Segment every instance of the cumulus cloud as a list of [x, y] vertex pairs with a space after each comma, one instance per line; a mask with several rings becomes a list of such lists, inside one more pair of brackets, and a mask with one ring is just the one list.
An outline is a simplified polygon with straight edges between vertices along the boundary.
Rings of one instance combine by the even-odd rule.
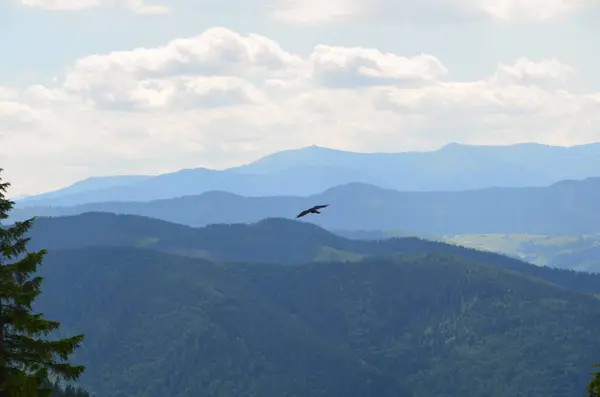
[[576, 71], [572, 66], [563, 64], [554, 58], [541, 60], [537, 62], [521, 57], [512, 65], [500, 65], [492, 79], [502, 84], [513, 84], [532, 85], [548, 83], [557, 84], [563, 83]]
[[597, 139], [600, 125], [600, 95], [575, 95], [561, 86], [576, 70], [556, 59], [534, 60], [523, 58], [508, 60], [482, 80], [461, 82], [450, 81], [445, 65], [433, 54], [392, 54], [369, 48], [316, 45], [310, 55], [302, 56], [287, 51], [274, 40], [255, 34], [244, 35], [222, 28], [212, 28], [197, 36], [174, 40], [158, 47], [89, 55], [78, 60], [55, 79], [54, 85], [34, 85], [23, 89], [0, 87], [0, 159], [15, 187], [14, 194], [31, 193], [58, 187], [91, 175], [127, 173], [158, 173], [199, 166], [220, 168], [237, 165], [274, 151], [315, 144], [348, 150], [371, 151], [431, 150], [451, 141], [481, 144], [495, 144], [527, 140], [556, 144], [575, 144]]
[[422, 54], [412, 57], [404, 57], [389, 53], [383, 53], [376, 49], [360, 48], [334, 47], [323, 45], [317, 45], [309, 58], [312, 64], [313, 76], [322, 84], [332, 87], [347, 87], [377, 85], [398, 85], [409, 86], [429, 83], [448, 73], [446, 69], [436, 57], [430, 55]]
[[225, 28], [217, 27], [207, 30], [198, 36], [174, 40], [161, 47], [151, 48], [139, 48], [129, 51], [117, 51], [106, 54], [95, 54], [80, 59], [70, 68], [66, 77], [66, 88], [78, 89], [100, 83], [110, 76], [126, 77], [157, 78], [179, 75], [224, 75], [240, 74], [248, 77], [267, 72], [276, 74], [288, 72], [289, 68], [300, 62], [300, 57], [286, 52], [274, 41], [265, 37], [253, 34], [243, 36]]
[[195, 37], [174, 40], [161, 47], [135, 49], [131, 51], [119, 51], [106, 54], [90, 55], [79, 60], [68, 70], [61, 88], [67, 93], [84, 97], [99, 106], [133, 109], [153, 107], [191, 105], [212, 107], [261, 102], [262, 96], [256, 85], [265, 85], [267, 79], [285, 81], [308, 72], [301, 58], [285, 51], [274, 41], [262, 36], [252, 34], [244, 36], [223, 28], [212, 28]]
[[123, 7], [139, 14], [164, 14], [170, 11], [168, 7], [164, 5], [148, 4], [142, 0], [19, 0], [22, 5], [32, 7], [39, 8], [51, 11], [74, 11], [104, 7]]
[[95, 92], [95, 96], [89, 97], [97, 106], [117, 110], [140, 110], [165, 107], [178, 108], [212, 108], [257, 103], [263, 98], [262, 93], [249, 82], [235, 77], [210, 77], [198, 76], [196, 77], [177, 77], [166, 79], [141, 80], [129, 86], [103, 90]]

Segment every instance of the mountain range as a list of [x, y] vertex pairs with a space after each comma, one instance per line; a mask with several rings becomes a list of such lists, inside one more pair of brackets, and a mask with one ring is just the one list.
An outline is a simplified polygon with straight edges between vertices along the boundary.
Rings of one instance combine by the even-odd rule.
[[[62, 190], [22, 199], [3, 224], [38, 216], [27, 236], [30, 250], [49, 250], [39, 274], [44, 277], [43, 292], [34, 309], [61, 322], [61, 333], [87, 335], [72, 361], [88, 366], [80, 385], [100, 397], [247, 397], [453, 397], [458, 396], [583, 397], [593, 364], [599, 361], [600, 347], [595, 340], [600, 329], [600, 274], [556, 268], [599, 269], [600, 214], [597, 210], [600, 196], [600, 144], [563, 148], [532, 144], [490, 148], [452, 144], [430, 153], [360, 154], [315, 147], [277, 153], [247, 165], [224, 170], [192, 169], [156, 176], [132, 175], [86, 179]], [[510, 239], [522, 241], [512, 247], [513, 257], [462, 246], [485, 240], [508, 248]], [[297, 212], [316, 204], [331, 204], [319, 214], [295, 220]], [[542, 257], [548, 266], [537, 266], [519, 259]]]
[[63, 189], [17, 200], [19, 206], [68, 206], [94, 202], [119, 201], [148, 201], [200, 194], [211, 191], [224, 191], [248, 197], [269, 196], [301, 196], [314, 195], [333, 186], [357, 182], [403, 191], [456, 191], [497, 187], [518, 187], [545, 186], [567, 179], [579, 179], [600, 176], [600, 143], [568, 147], [559, 147], [530, 143], [502, 146], [473, 146], [453, 143], [433, 152], [378, 153], [356, 153], [315, 146], [279, 152], [262, 158], [249, 164], [224, 170], [213, 170], [205, 168], [186, 169], [156, 176], [135, 175], [96, 177], [83, 180]]
[[547, 187], [495, 188], [455, 192], [401, 192], [360, 183], [352, 183], [331, 188], [319, 194], [306, 197], [244, 197], [228, 192], [210, 192], [199, 195], [145, 202], [109, 202], [85, 204], [67, 207], [28, 207], [15, 209], [11, 215], [11, 220], [20, 220], [33, 216], [48, 216], [71, 215], [96, 211], [140, 215], [197, 227], [220, 223], [243, 223], [254, 222], [270, 217], [294, 218], [299, 211], [315, 204], [331, 204], [321, 214], [302, 218], [330, 230], [403, 230], [407, 233], [440, 235], [472, 233], [526, 233], [550, 235], [565, 234], [575, 235], [600, 232], [600, 213], [597, 209], [600, 201], [600, 178], [588, 178], [580, 181], [571, 180], [561, 181]]
[[61, 322], [61, 333], [85, 333], [85, 341], [72, 360], [88, 366], [80, 385], [99, 396], [152, 397], [214, 397], [219, 396], [288, 397], [452, 397], [461, 395], [499, 397], [510, 396], [583, 397], [593, 363], [600, 357], [600, 347], [595, 340], [600, 329], [600, 275], [540, 267], [503, 256], [416, 238], [397, 238], [379, 241], [349, 240], [305, 222], [269, 218], [254, 224], [215, 225], [199, 229], [138, 216], [92, 213], [69, 217], [38, 218], [29, 234], [31, 249], [45, 247], [49, 251], [39, 273], [44, 278], [42, 295], [34, 308]]

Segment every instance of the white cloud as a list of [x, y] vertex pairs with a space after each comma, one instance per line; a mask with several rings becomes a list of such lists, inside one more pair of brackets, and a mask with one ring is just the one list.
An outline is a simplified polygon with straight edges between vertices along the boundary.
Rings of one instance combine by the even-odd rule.
[[170, 12], [170, 9], [166, 5], [147, 4], [142, 0], [126, 0], [124, 4], [125, 7], [138, 14], [165, 14]]
[[434, 149], [450, 141], [483, 144], [534, 141], [556, 144], [577, 144], [600, 138], [600, 95], [576, 95], [565, 90], [562, 85], [575, 69], [555, 59], [539, 60], [519, 59], [490, 71], [489, 77], [480, 81], [450, 82], [445, 65], [432, 54], [405, 55], [383, 53], [375, 49], [338, 47], [319, 45], [306, 57], [287, 52], [274, 41], [258, 35], [241, 35], [223, 28], [214, 28], [194, 37], [174, 40], [160, 47], [91, 55], [78, 60], [57, 78], [54, 86], [34, 85], [22, 90], [0, 86], [0, 160], [15, 188], [14, 194], [30, 193], [55, 188], [89, 175], [127, 173], [161, 173], [187, 167], [205, 166], [219, 168], [236, 165], [277, 150], [314, 144], [359, 151], [394, 151]]
[[300, 63], [300, 57], [286, 52], [276, 42], [265, 37], [253, 34], [243, 36], [224, 28], [216, 27], [207, 30], [198, 36], [174, 40], [161, 47], [151, 48], [139, 48], [129, 51], [118, 51], [106, 54], [87, 56], [77, 61], [66, 76], [66, 88], [75, 90], [100, 83], [104, 84], [107, 78], [126, 78], [130, 77], [155, 78], [179, 75], [226, 75], [238, 74], [246, 77], [261, 76], [266, 72], [283, 75], [292, 67]]
[[460, 22], [468, 20], [487, 18], [498, 21], [539, 21], [552, 20], [583, 9], [600, 5], [600, 0], [418, 0], [333, 0], [329, 1], [307, 0], [271, 0], [270, 7], [271, 13], [274, 18], [285, 23], [306, 25], [339, 22], [353, 22], [357, 20], [375, 20], [379, 22], [386, 20], [411, 24], [420, 23]]
[[494, 18], [501, 20], [550, 20], [584, 8], [598, 6], [600, 3], [598, 0], [478, 0], [476, 5]]
[[412, 57], [403, 57], [373, 49], [355, 47], [351, 48], [317, 45], [310, 57], [314, 78], [324, 85], [334, 87], [346, 87], [376, 85], [389, 85], [393, 84], [408, 85], [423, 84], [433, 81], [447, 73], [446, 69], [437, 58], [430, 55], [422, 54]]
[[493, 80], [503, 84], [520, 84], [527, 85], [531, 84], [558, 83], [562, 83], [575, 72], [574, 68], [568, 65], [563, 64], [554, 58], [550, 59], [545, 59], [537, 62], [521, 57], [516, 61], [514, 65], [500, 65], [497, 70]]
[[317, 0], [271, 0], [268, 6], [274, 18], [283, 22], [294, 24], [317, 24], [350, 19], [359, 15], [363, 12], [363, 8], [359, 1], [355, 0], [331, 0], [327, 1]]
[[[241, 12], [255, 11], [260, 14], [266, 12], [274, 19], [286, 24], [303, 25], [328, 24], [342, 22], [351, 23], [363, 20], [382, 22], [387, 21], [406, 24], [425, 23], [463, 22], [478, 19], [494, 20], [499, 22], [512, 21], [551, 21], [571, 13], [600, 6], [600, 0], [418, 0], [271, 0], [192, 0], [197, 7], [213, 7], [217, 4], [227, 4], [227, 7], [240, 7]], [[26, 6], [56, 11], [69, 11], [107, 7], [118, 7], [130, 10], [139, 14], [165, 14], [171, 12], [170, 2], [163, 0], [15, 0]]]
[[170, 11], [168, 7], [163, 5], [148, 4], [142, 0], [19, 0], [22, 5], [32, 7], [39, 8], [51, 11], [74, 11], [104, 7], [123, 7], [139, 14], [164, 14]]
[[91, 55], [77, 61], [67, 72], [61, 89], [70, 94], [79, 95], [101, 106], [131, 109], [154, 107], [192, 105], [210, 107], [260, 102], [263, 96], [255, 84], [264, 85], [267, 79], [277, 79], [285, 81], [309, 72], [300, 57], [286, 52], [274, 41], [258, 35], [243, 36], [223, 28], [212, 28], [195, 37], [174, 40], [164, 46], [155, 48], [140, 48], [129, 51], [121, 51], [100, 55]]
[[100, 7], [103, 3], [103, 0], [20, 0], [20, 3], [25, 6], [39, 8], [56, 11], [69, 11]]

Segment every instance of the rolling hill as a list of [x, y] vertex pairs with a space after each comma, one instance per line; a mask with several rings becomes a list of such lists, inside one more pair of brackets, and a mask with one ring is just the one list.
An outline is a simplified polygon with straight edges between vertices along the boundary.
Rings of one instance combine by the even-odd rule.
[[592, 365], [600, 356], [600, 346], [596, 341], [600, 326], [600, 301], [594, 297], [511, 272], [443, 255], [429, 254], [367, 258], [357, 262], [327, 262], [282, 266], [277, 263], [220, 263], [129, 247], [89, 247], [50, 251], [41, 270], [44, 291], [35, 308], [60, 321], [64, 333], [84, 332], [87, 340], [72, 360], [88, 366], [81, 384], [98, 395], [137, 397], [211, 397], [235, 395], [253, 397], [364, 397], [454, 397], [460, 395], [499, 397], [546, 397], [583, 396]]
[[[542, 266], [548, 266], [595, 272], [600, 271], [600, 267], [594, 264], [600, 262], [599, 251], [592, 249], [600, 244], [600, 233], [581, 235], [558, 235], [554, 236], [531, 234], [469, 234], [437, 237], [433, 239], [457, 245], [500, 253], [521, 259]], [[373, 235], [367, 234], [368, 238]], [[584, 253], [589, 250], [589, 254]]]
[[473, 146], [454, 143], [432, 152], [378, 153], [355, 153], [314, 146], [272, 154], [249, 164], [224, 170], [214, 170], [203, 168], [187, 169], [155, 176], [123, 176], [92, 178], [77, 183], [64, 189], [18, 200], [19, 206], [74, 205], [93, 202], [120, 201], [148, 201], [200, 194], [210, 191], [224, 191], [244, 196], [292, 195], [297, 196], [313, 195], [333, 186], [355, 182], [370, 184], [403, 191], [455, 191], [496, 187], [546, 186], [561, 180], [600, 176], [600, 143], [569, 147], [556, 147], [532, 143], [503, 146]]
[[498, 254], [460, 247], [455, 245], [413, 237], [395, 238], [383, 240], [355, 240], [336, 235], [310, 223], [273, 218], [250, 224], [217, 224], [198, 229], [154, 219], [136, 216], [105, 213], [88, 213], [75, 216], [37, 219], [27, 236], [31, 239], [30, 248], [36, 250], [44, 248], [51, 252], [57, 250], [102, 247], [126, 247], [155, 249], [167, 253], [219, 262], [272, 263], [291, 265], [312, 262], [343, 261], [358, 261], [370, 256], [384, 256], [396, 254], [417, 255], [431, 253], [457, 256], [463, 260], [486, 264], [493, 267], [514, 271], [524, 275], [540, 278], [564, 287], [584, 292], [600, 293], [600, 275], [592, 275], [572, 271], [540, 267]]
[[600, 246], [596, 245], [567, 253], [562, 253], [551, 258], [551, 265], [556, 267], [573, 269], [578, 270], [584, 270], [592, 272], [600, 272]]
[[10, 220], [20, 220], [34, 215], [45, 216], [70, 215], [93, 211], [140, 215], [193, 226], [203, 226], [216, 223], [256, 222], [267, 217], [279, 217], [292, 218], [302, 209], [318, 203], [332, 204], [322, 214], [305, 219], [330, 230], [408, 230], [413, 233], [437, 235], [485, 233], [564, 235], [574, 235], [600, 232], [600, 212], [596, 209], [600, 198], [600, 178], [590, 178], [580, 181], [562, 181], [547, 187], [509, 188], [498, 188], [453, 192], [402, 192], [359, 183], [352, 183], [331, 188], [317, 195], [306, 197], [243, 197], [224, 192], [209, 192], [201, 195], [146, 202], [111, 202], [90, 204], [68, 207], [40, 207], [18, 208], [13, 211]]

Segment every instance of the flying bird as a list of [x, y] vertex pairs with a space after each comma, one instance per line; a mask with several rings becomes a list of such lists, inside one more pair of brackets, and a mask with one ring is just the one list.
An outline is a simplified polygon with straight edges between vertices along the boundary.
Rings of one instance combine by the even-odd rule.
[[318, 205], [311, 208], [307, 209], [303, 211], [299, 214], [298, 213], [297, 218], [299, 218], [311, 213], [318, 214], [322, 213], [317, 210], [330, 206], [329, 205], [329, 204], [326, 205]]

